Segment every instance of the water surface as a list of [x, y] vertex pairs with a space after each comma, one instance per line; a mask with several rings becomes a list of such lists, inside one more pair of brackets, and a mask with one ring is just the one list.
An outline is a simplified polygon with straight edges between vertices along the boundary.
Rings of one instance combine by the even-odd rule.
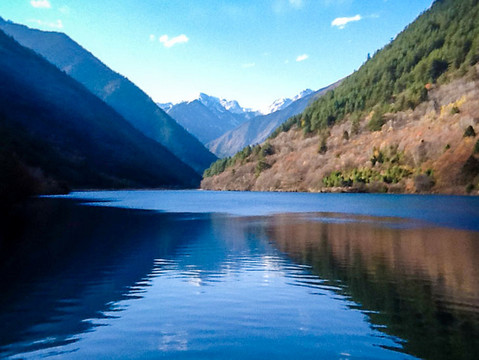
[[18, 219], [17, 230], [6, 233], [2, 243], [0, 277], [3, 293], [0, 303], [0, 357], [12, 359], [163, 359], [257, 359], [267, 357], [278, 359], [302, 358], [307, 359], [476, 359], [479, 354], [479, 290], [477, 259], [479, 255], [478, 203], [476, 198], [366, 195], [230, 193], [195, 191], [162, 192], [160, 191], [75, 193], [67, 197], [38, 199], [26, 217]]

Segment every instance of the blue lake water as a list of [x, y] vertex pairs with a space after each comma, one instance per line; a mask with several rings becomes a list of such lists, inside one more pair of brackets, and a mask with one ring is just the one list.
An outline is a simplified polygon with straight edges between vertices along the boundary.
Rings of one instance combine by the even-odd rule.
[[36, 199], [23, 215], [10, 220], [11, 230], [2, 232], [0, 279], [2, 286], [0, 305], [0, 359], [188, 359], [354, 359], [478, 359], [479, 353], [479, 199], [470, 197], [339, 194], [263, 193], [188, 191], [103, 191], [99, 192], [78, 192], [65, 196]]

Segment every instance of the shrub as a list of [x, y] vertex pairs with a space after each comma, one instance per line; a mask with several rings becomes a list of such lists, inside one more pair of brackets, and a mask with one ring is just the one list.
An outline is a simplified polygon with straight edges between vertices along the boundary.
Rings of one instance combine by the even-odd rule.
[[351, 134], [355, 134], [355, 135], [359, 134], [360, 130], [360, 119], [358, 114], [356, 114], [352, 117], [351, 124]]
[[261, 173], [263, 171], [267, 169], [271, 168], [271, 165], [267, 163], [264, 159], [259, 159], [259, 160], [256, 165], [255, 170], [255, 176], [258, 177]]
[[384, 153], [380, 149], [374, 148], [373, 149], [373, 154], [370, 160], [373, 166], [377, 165], [375, 164], [378, 163], [384, 163]]
[[319, 132], [319, 138], [318, 153], [323, 154], [327, 152], [327, 139], [329, 138], [330, 134], [329, 130], [328, 129], [324, 129]]
[[474, 128], [470, 125], [466, 128], [466, 129], [463, 135], [463, 137], [475, 137], [476, 135]]
[[261, 147], [261, 151], [260, 153], [262, 157], [267, 157], [265, 156], [273, 155], [274, 153], [274, 148], [269, 142], [265, 142], [263, 146]]
[[451, 116], [452, 115], [460, 113], [460, 108], [459, 110], [458, 106], [453, 106], [450, 111]]
[[380, 131], [385, 123], [385, 121], [384, 117], [382, 113], [378, 111], [375, 111], [372, 116], [369, 122], [368, 123], [368, 127], [371, 132], [378, 131]]

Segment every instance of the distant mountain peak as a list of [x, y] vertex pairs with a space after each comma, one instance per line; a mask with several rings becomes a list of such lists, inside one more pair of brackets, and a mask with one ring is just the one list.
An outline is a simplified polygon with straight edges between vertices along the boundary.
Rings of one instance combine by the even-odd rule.
[[175, 105], [171, 102], [166, 102], [168, 103], [156, 103], [163, 111], [167, 112]]
[[262, 111], [262, 114], [265, 115], [276, 112], [276, 111], [283, 110], [294, 102], [309, 95], [313, 93], [314, 91], [310, 89], [305, 89], [298, 94], [292, 98], [280, 98], [275, 100], [272, 104]]

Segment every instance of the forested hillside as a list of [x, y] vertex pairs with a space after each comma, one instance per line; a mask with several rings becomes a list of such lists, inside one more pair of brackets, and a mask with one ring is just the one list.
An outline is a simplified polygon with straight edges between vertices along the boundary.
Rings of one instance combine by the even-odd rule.
[[[328, 191], [337, 188], [376, 191], [428, 191], [458, 191], [459, 187], [471, 190], [478, 186], [476, 177], [479, 173], [474, 145], [479, 113], [475, 103], [477, 96], [477, 64], [479, 60], [479, 0], [438, 0], [390, 43], [367, 60], [359, 70], [344, 80], [342, 84], [314, 102], [300, 115], [292, 117], [275, 132], [265, 144], [256, 148], [244, 150], [233, 158], [217, 162], [205, 172], [205, 176], [217, 175], [230, 167], [237, 174], [242, 165], [254, 164], [250, 172], [255, 173], [250, 180], [243, 179], [243, 185], [252, 189]], [[238, 177], [221, 174], [224, 179], [205, 179], [203, 183], [206, 188], [234, 188]], [[441, 169], [452, 163], [458, 168], [454, 178], [441, 178]], [[260, 185], [262, 172], [270, 178], [275, 177], [277, 182]], [[280, 153], [291, 157], [289, 165], [273, 156]], [[304, 152], [307, 147], [314, 147], [315, 152]], [[446, 190], [448, 180], [454, 189]], [[292, 164], [301, 158], [302, 164]]]
[[103, 188], [132, 187], [192, 187], [197, 185], [200, 179], [192, 169], [183, 163], [160, 144], [143, 135], [110, 107], [91, 93], [87, 89], [31, 50], [23, 47], [0, 30], [0, 198], [2, 202], [10, 202], [32, 194], [64, 192], [73, 187]]
[[216, 158], [193, 136], [156, 105], [150, 97], [128, 79], [110, 69], [92, 54], [83, 48], [65, 34], [56, 32], [48, 32], [32, 29], [25, 26], [5, 21], [0, 17], [0, 28], [10, 35], [22, 45], [33, 50], [44, 57], [53, 64], [76, 80], [109, 105], [137, 129], [147, 136], [163, 145], [184, 162], [201, 174]]

